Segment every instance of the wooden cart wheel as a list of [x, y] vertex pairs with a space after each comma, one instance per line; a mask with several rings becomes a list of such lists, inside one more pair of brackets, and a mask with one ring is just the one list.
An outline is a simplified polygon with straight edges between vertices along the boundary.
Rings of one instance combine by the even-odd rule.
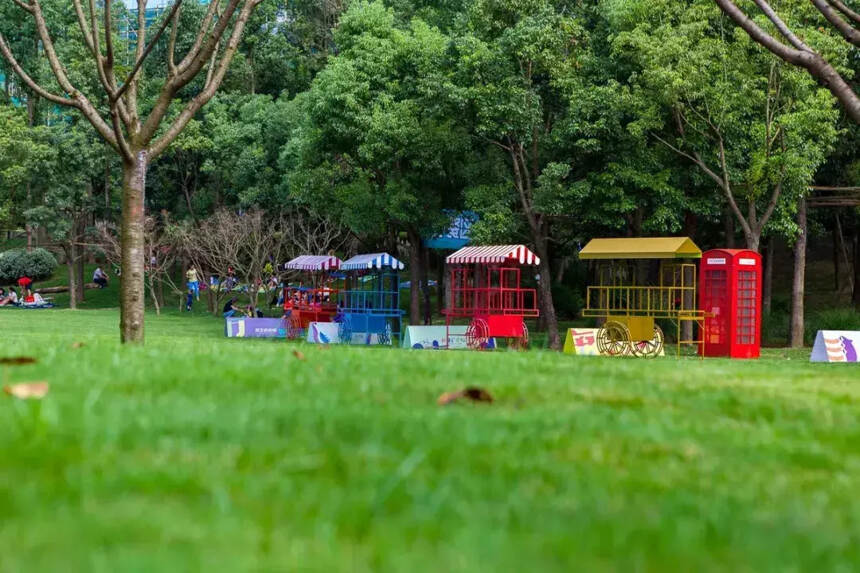
[[598, 351], [602, 354], [612, 356], [626, 356], [631, 352], [630, 335], [629, 330], [626, 325], [615, 321], [608, 321], [598, 330], [597, 337], [597, 343]]
[[487, 322], [481, 318], [474, 318], [467, 328], [466, 334], [467, 342], [467, 347], [474, 350], [480, 350], [485, 348], [489, 338], [489, 330]]
[[341, 343], [346, 344], [351, 344], [352, 338], [352, 330], [351, 323], [350, 319], [348, 315], [344, 315], [338, 327], [338, 332]]
[[638, 357], [651, 358], [658, 356], [664, 345], [664, 335], [662, 330], [656, 323], [654, 326], [654, 337], [650, 340], [640, 341], [632, 343], [632, 351], [634, 355]]
[[294, 310], [288, 319], [287, 326], [287, 334], [288, 338], [293, 339], [301, 338], [303, 331], [301, 324], [301, 319], [299, 314]]

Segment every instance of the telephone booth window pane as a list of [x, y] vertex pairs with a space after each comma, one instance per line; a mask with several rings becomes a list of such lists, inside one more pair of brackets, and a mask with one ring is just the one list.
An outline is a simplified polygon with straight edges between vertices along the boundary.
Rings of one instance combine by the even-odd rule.
[[728, 295], [727, 274], [726, 270], [708, 269], [705, 275], [705, 288], [704, 307], [715, 315], [708, 320], [707, 339], [707, 344], [725, 344], [728, 328]]
[[755, 271], [740, 271], [738, 275], [737, 306], [737, 317], [735, 337], [737, 344], [754, 344], [755, 340], [756, 308], [757, 274]]

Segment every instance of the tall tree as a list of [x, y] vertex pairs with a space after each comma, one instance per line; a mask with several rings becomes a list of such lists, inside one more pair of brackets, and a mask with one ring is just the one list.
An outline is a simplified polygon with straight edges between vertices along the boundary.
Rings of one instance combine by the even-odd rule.
[[[110, 0], [101, 2], [73, 0], [74, 11], [80, 30], [81, 52], [97, 71], [99, 88], [92, 88], [76, 81], [58, 54], [52, 29], [41, 0], [13, 0], [32, 20], [55, 83], [40, 81], [17, 60], [5, 36], [0, 32], [0, 52], [23, 83], [38, 96], [58, 105], [73, 108], [90, 122], [100, 136], [113, 147], [122, 160], [122, 216], [121, 341], [142, 343], [144, 339], [145, 183], [149, 164], [166, 150], [193, 117], [216, 93], [237, 50], [247, 22], [261, 0], [215, 0], [210, 3], [191, 45], [178, 62], [176, 48], [184, 43], [179, 36], [182, 0], [176, 0], [154, 30], [148, 30], [146, 19], [147, 0], [138, 0], [134, 51], [130, 69], [125, 73], [118, 38], [121, 22]], [[148, 57], [161, 38], [166, 35], [165, 76], [147, 78], [143, 69]], [[183, 92], [205, 69], [205, 78], [196, 94], [182, 102]], [[144, 94], [151, 88], [155, 94], [152, 102], [147, 101]], [[105, 106], [99, 105], [99, 98], [107, 102]], [[179, 111], [172, 113], [176, 101]]]
[[410, 322], [420, 324], [420, 278], [424, 261], [421, 238], [441, 229], [447, 221], [442, 209], [456, 201], [462, 182], [462, 164], [469, 146], [467, 134], [458, 124], [452, 86], [447, 76], [448, 36], [418, 19], [399, 25], [394, 13], [380, 2], [355, 2], [343, 16], [334, 37], [340, 52], [316, 78], [309, 92], [296, 98], [294, 112], [299, 120], [284, 154], [284, 166], [293, 195], [320, 212], [341, 218], [355, 233], [395, 246], [398, 233], [406, 233], [410, 247], [409, 265], [412, 279]]
[[807, 75], [785, 64], [738, 33], [709, 1], [699, 0], [686, 5], [663, 1], [659, 16], [650, 21], [631, 20], [633, 29], [617, 34], [616, 53], [635, 61], [639, 69], [630, 77], [634, 90], [642, 92], [640, 120], [634, 128], [646, 131], [696, 168], [700, 176], [713, 184], [742, 228], [748, 249], [759, 250], [762, 235], [768, 224], [780, 228], [789, 236], [794, 234], [793, 214], [800, 198], [804, 195], [836, 139], [838, 113], [827, 90], [819, 89]]
[[570, 96], [581, 79], [579, 72], [586, 35], [568, 6], [544, 0], [515, 3], [480, 0], [470, 4], [467, 23], [455, 46], [457, 76], [470, 116], [469, 124], [476, 139], [490, 147], [487, 161], [501, 163], [503, 177], [486, 180], [487, 184], [473, 186], [468, 193], [472, 205], [485, 214], [475, 230], [488, 232], [493, 225], [496, 237], [509, 234], [524, 226], [527, 240], [540, 258], [538, 281], [542, 317], [547, 327], [550, 348], [560, 348], [560, 338], [552, 291], [551, 248], [554, 204], [571, 189], [573, 162], [571, 155], [561, 151], [560, 138], [569, 124]]

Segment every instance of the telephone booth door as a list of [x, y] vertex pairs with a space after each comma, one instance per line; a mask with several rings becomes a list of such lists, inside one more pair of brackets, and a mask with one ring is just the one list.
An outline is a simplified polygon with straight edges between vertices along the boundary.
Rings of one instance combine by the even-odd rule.
[[703, 355], [708, 356], [726, 356], [734, 358], [757, 358], [760, 354], [762, 268], [760, 255], [754, 251], [739, 249], [716, 249], [703, 253], [701, 265], [700, 309], [706, 312]]

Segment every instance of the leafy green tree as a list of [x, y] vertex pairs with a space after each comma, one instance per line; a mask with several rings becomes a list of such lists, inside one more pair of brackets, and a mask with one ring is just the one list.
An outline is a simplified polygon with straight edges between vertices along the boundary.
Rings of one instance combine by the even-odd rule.
[[47, 135], [45, 143], [52, 151], [49, 162], [42, 163], [39, 176], [41, 192], [38, 202], [23, 213], [31, 225], [44, 228], [48, 236], [64, 251], [69, 280], [70, 306], [73, 310], [84, 297], [83, 259], [88, 225], [96, 208], [96, 203], [93, 192], [95, 183], [101, 175], [100, 168], [103, 149], [96, 135], [88, 125], [60, 123], [46, 129]]
[[412, 276], [410, 319], [414, 324], [421, 319], [419, 284], [422, 266], [421, 237], [430, 235], [447, 223], [443, 208], [455, 204], [462, 184], [462, 162], [470, 147], [467, 135], [458, 123], [454, 88], [446, 75], [448, 39], [443, 33], [416, 18], [400, 27], [393, 12], [380, 3], [355, 2], [343, 16], [334, 36], [339, 52], [313, 82], [310, 91], [297, 97], [289, 114], [296, 120], [291, 140], [284, 150], [284, 166], [293, 195], [319, 212], [337, 217], [360, 236], [384, 239], [390, 248], [396, 244], [396, 232], [406, 232], [410, 245], [410, 269]]
[[560, 348], [560, 339], [551, 288], [550, 246], [554, 216], [564, 214], [564, 195], [570, 192], [571, 161], [562, 154], [559, 137], [567, 126], [577, 131], [569, 115], [571, 90], [581, 81], [580, 71], [586, 34], [568, 8], [545, 0], [511, 3], [492, 0], [477, 0], [469, 5], [463, 33], [458, 36], [455, 48], [457, 82], [466, 103], [470, 127], [475, 137], [493, 149], [486, 152], [487, 161], [504, 167], [494, 170], [498, 175], [470, 188], [467, 193], [470, 203], [482, 213], [482, 220], [474, 230], [486, 239], [510, 237], [523, 229], [541, 260], [538, 279], [543, 318], [546, 322], [551, 348]]
[[3, 216], [2, 225], [15, 227], [27, 223], [23, 213], [32, 206], [33, 196], [33, 187], [55, 155], [48, 140], [46, 127], [29, 128], [25, 110], [7, 105], [0, 105], [0, 212]]

